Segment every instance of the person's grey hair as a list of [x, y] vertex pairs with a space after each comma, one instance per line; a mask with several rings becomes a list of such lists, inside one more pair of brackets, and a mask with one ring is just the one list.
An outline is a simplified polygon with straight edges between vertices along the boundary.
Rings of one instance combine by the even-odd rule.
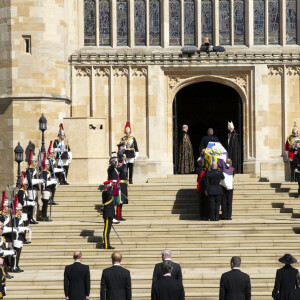
[[213, 129], [211, 128], [209, 128], [207, 132], [209, 134], [213, 134]]
[[166, 258], [171, 258], [171, 250], [169, 249], [163, 249], [161, 253], [162, 256]]
[[163, 274], [171, 273], [172, 269], [172, 265], [171, 261], [167, 260], [168, 261], [164, 261], [161, 265], [161, 269]]
[[299, 282], [300, 280], [300, 271], [298, 274], [297, 272], [296, 278]]

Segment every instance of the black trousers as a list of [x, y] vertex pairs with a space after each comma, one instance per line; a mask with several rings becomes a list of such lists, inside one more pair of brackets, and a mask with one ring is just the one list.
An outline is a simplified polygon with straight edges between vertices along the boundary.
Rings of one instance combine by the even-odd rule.
[[294, 182], [295, 180], [295, 170], [297, 166], [297, 163], [293, 161], [290, 161], [291, 178], [291, 181]]
[[69, 166], [63, 166], [63, 167], [65, 171], [65, 177], [67, 181], [68, 172], [69, 170]]
[[48, 217], [47, 216], [48, 202], [50, 201], [43, 199], [42, 200], [43, 205], [42, 208], [42, 218]]
[[221, 206], [222, 212], [222, 217], [225, 219], [231, 219], [232, 213], [232, 204], [233, 194], [233, 190], [227, 190], [226, 188], [222, 187], [223, 191]]
[[205, 194], [205, 192], [200, 190], [198, 193], [199, 205], [199, 216], [201, 220], [208, 220], [210, 216], [209, 217], [210, 211], [209, 206], [209, 202], [208, 198]]
[[132, 177], [133, 179], [133, 170], [134, 164], [132, 163], [127, 163], [128, 168], [128, 172], [129, 182], [131, 185], [133, 182]]
[[219, 211], [221, 202], [222, 194], [218, 194], [220, 195], [209, 195], [209, 199], [210, 217], [211, 221], [219, 220]]
[[108, 249], [108, 248], [110, 245], [110, 233], [113, 219], [111, 218], [104, 218], [104, 226], [103, 237], [104, 245], [104, 249]]

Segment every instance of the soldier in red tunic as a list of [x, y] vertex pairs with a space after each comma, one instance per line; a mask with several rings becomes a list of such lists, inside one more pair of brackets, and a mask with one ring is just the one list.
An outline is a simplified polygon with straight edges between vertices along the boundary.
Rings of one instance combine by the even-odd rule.
[[297, 122], [294, 122], [294, 126], [292, 129], [292, 134], [288, 137], [286, 142], [285, 147], [286, 154], [288, 158], [290, 163], [291, 177], [291, 182], [295, 182], [295, 170], [297, 166], [293, 160], [295, 149], [296, 144], [296, 140], [298, 136], [298, 129], [296, 123]]

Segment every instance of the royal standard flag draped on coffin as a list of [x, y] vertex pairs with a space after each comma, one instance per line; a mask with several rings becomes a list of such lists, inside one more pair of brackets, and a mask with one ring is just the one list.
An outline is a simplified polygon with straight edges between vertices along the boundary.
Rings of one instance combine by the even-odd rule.
[[217, 162], [219, 158], [220, 159], [223, 159], [226, 163], [227, 156], [227, 152], [225, 148], [223, 147], [221, 143], [217, 142], [209, 142], [206, 149], [205, 148], [204, 158], [204, 162], [205, 166], [209, 171], [211, 170], [211, 166], [214, 161]]

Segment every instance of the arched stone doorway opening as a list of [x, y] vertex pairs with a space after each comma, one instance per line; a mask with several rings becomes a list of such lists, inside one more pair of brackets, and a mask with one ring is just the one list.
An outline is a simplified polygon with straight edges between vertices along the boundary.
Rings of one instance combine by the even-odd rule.
[[177, 174], [178, 162], [178, 146], [181, 128], [183, 124], [189, 125], [189, 133], [193, 147], [195, 164], [199, 155], [199, 146], [202, 136], [206, 135], [208, 128], [212, 127], [222, 144], [226, 147], [228, 134], [227, 125], [227, 121], [233, 121], [236, 130], [239, 134], [240, 146], [240, 153], [243, 162], [243, 105], [242, 100], [238, 92], [232, 87], [219, 83], [207, 81], [203, 81], [186, 86], [179, 90], [175, 96], [173, 102], [173, 153], [174, 173]]

